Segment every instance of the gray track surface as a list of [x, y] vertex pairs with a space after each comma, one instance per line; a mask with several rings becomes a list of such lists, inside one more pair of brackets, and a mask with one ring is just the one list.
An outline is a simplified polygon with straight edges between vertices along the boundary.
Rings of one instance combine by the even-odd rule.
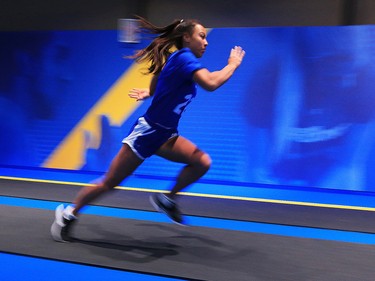
[[[0, 251], [103, 267], [182, 278], [189, 280], [238, 281], [246, 280], [299, 281], [303, 280], [336, 281], [354, 280], [373, 281], [375, 274], [375, 246], [314, 239], [296, 238], [265, 234], [217, 229], [206, 227], [182, 227], [173, 224], [87, 215], [82, 215], [74, 230], [74, 236], [77, 240], [72, 243], [57, 243], [50, 238], [49, 230], [54, 216], [53, 211], [0, 205], [1, 222], [0, 237]], [[245, 209], [242, 203], [202, 198], [181, 198], [181, 202], [185, 202], [184, 209], [195, 215], [202, 213], [206, 216], [216, 217], [222, 212], [227, 217], [235, 216], [239, 211], [246, 212], [251, 209], [256, 215], [241, 216], [243, 220], [255, 217], [259, 219], [267, 218], [266, 214], [270, 214], [269, 221], [277, 220], [285, 223], [292, 220], [282, 217], [293, 212], [289, 210], [283, 210], [284, 205], [270, 204], [271, 213], [266, 211], [266, 206], [262, 204], [252, 204]], [[30, 183], [18, 184], [2, 181], [0, 185], [1, 195], [33, 198], [45, 200], [69, 201], [76, 191], [72, 186]], [[136, 208], [151, 209], [145, 193], [120, 191], [101, 200], [98, 204]], [[308, 214], [309, 207], [302, 212], [308, 218], [313, 217], [318, 226], [318, 215]], [[292, 219], [293, 224], [298, 222], [303, 216]], [[225, 205], [230, 212], [219, 211]], [[329, 224], [325, 217], [320, 225]], [[340, 214], [336, 209], [331, 215], [333, 219], [335, 213]], [[351, 223], [338, 223], [343, 227]], [[311, 208], [312, 214], [317, 209]], [[18, 186], [9, 188], [13, 184]], [[202, 204], [205, 199], [207, 204]]]

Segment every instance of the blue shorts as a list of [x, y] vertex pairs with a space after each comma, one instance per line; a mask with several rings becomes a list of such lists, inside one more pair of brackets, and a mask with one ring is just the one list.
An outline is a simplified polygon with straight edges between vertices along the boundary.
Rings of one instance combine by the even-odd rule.
[[147, 122], [144, 117], [140, 117], [135, 123], [132, 128], [129, 135], [123, 139], [122, 143], [129, 145], [132, 150], [140, 159], [144, 159], [149, 157], [153, 155], [163, 144], [171, 138], [179, 135], [177, 129], [167, 129], [162, 127], [155, 124], [151, 124], [151, 122]]

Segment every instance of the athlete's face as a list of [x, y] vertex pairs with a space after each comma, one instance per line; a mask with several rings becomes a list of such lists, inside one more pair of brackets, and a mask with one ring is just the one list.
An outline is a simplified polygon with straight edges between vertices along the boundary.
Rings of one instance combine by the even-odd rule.
[[184, 35], [184, 39], [185, 47], [186, 47], [190, 48], [194, 55], [199, 58], [203, 55], [205, 51], [208, 44], [207, 39], [207, 34], [206, 30], [202, 25], [198, 24], [194, 27], [192, 34], [186, 34]]

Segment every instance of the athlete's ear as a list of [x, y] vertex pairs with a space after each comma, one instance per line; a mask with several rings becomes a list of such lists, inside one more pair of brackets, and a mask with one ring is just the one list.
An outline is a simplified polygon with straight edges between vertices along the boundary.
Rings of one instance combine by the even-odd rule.
[[183, 41], [187, 43], [190, 43], [191, 37], [189, 33], [187, 32], [186, 31], [183, 35]]

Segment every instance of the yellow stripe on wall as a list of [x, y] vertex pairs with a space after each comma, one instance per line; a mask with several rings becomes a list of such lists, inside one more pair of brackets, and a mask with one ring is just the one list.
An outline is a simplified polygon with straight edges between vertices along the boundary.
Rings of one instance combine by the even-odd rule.
[[109, 119], [111, 125], [120, 126], [132, 113], [140, 104], [140, 103], [128, 97], [129, 90], [134, 87], [145, 88], [149, 87], [150, 81], [152, 76], [142, 74], [146, 67], [145, 64], [134, 63], [114, 84], [81, 120], [50, 155], [42, 165], [42, 167], [52, 168], [73, 169], [79, 169], [84, 165], [85, 152], [87, 148], [85, 141], [85, 132], [89, 133], [91, 142], [90, 143], [90, 148], [97, 148], [101, 141], [101, 137], [100, 117], [105, 114]]

